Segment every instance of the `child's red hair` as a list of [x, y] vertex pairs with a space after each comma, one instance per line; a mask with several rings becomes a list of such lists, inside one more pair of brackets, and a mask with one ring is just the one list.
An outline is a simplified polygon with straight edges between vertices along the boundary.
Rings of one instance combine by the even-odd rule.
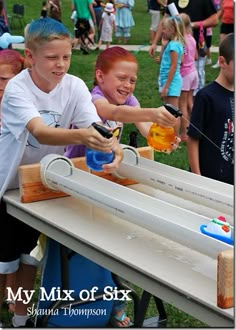
[[3, 49], [5, 50], [0, 50], [0, 65], [3, 64], [11, 65], [12, 66], [12, 70], [15, 75], [19, 73], [24, 67], [24, 59], [18, 51], [11, 49]]
[[[131, 62], [135, 63], [138, 65], [136, 57], [131, 53], [123, 48], [118, 46], [114, 46], [116, 47], [112, 47], [108, 48], [100, 53], [97, 58], [95, 66], [95, 73], [97, 69], [99, 69], [105, 73], [109, 72], [109, 70], [111, 70], [114, 65], [114, 63], [122, 61]], [[95, 85], [97, 85], [96, 77], [96, 73], [95, 76]]]

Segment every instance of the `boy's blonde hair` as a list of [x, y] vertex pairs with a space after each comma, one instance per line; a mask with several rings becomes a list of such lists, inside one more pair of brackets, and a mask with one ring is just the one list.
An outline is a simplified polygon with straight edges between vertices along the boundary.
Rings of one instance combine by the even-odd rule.
[[70, 32], [63, 24], [56, 20], [49, 18], [39, 18], [26, 26], [25, 31], [25, 46], [30, 49], [36, 49], [40, 47], [43, 43], [51, 41], [57, 39], [68, 39], [72, 42], [72, 36]]
[[185, 32], [185, 28], [182, 19], [178, 16], [172, 16], [168, 17], [165, 17], [163, 20], [163, 26], [170, 28], [173, 27], [175, 32], [174, 39], [174, 40], [179, 41], [184, 45], [185, 45], [185, 37], [184, 39]]

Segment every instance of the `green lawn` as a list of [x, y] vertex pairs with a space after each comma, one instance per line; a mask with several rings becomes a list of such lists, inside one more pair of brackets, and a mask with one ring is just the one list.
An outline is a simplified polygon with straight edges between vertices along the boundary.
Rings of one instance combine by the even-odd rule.
[[[162, 104], [156, 86], [157, 75], [159, 67], [149, 56], [147, 52], [138, 51], [134, 52], [139, 64], [139, 73], [135, 93], [140, 102], [142, 107], [157, 107]], [[136, 24], [131, 33], [130, 44], [144, 45], [148, 43], [149, 31], [150, 17], [146, 10], [146, 0], [136, 0], [135, 7], [133, 13]], [[71, 65], [69, 72], [82, 78], [90, 89], [93, 84], [93, 71], [97, 53], [96, 51], [91, 52], [88, 56], [84, 56], [77, 50], [73, 51]], [[168, 322], [167, 326], [171, 328], [197, 328], [206, 327], [206, 325], [184, 313], [169, 304], [165, 304], [168, 316]], [[180, 147], [169, 155], [159, 153], [155, 153], [155, 159], [160, 162], [186, 170], [188, 170], [188, 165], [186, 149], [186, 145], [182, 142]], [[17, 2], [25, 5], [25, 20], [27, 24], [39, 16], [41, 8], [41, 1], [39, 0], [33, 2], [29, 0], [21, 0]], [[62, 0], [63, 21], [73, 32], [73, 26], [70, 17], [70, 0]], [[208, 83], [216, 78], [219, 71], [208, 66], [206, 68], [206, 83]], [[136, 130], [135, 126], [128, 123], [125, 127], [122, 143], [129, 144], [129, 134], [132, 130]], [[148, 308], [148, 316], [154, 316], [156, 312], [153, 300]], [[8, 15], [11, 15], [12, 6], [15, 1], [11, 0], [7, 0], [6, 4]], [[213, 45], [218, 45], [218, 26], [214, 30]], [[138, 145], [141, 146], [147, 145], [145, 139], [138, 133]], [[23, 28], [19, 27], [11, 31], [13, 34], [23, 34]], [[217, 59], [217, 54], [212, 54], [213, 64]], [[137, 288], [140, 292], [142, 290]]]

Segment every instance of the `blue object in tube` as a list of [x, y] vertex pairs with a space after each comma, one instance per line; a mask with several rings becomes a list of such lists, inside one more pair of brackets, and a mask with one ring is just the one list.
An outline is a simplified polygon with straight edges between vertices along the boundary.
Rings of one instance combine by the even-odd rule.
[[[114, 152], [108, 153], [103, 152], [95, 150], [88, 148], [86, 148], [86, 154], [85, 152], [87, 166], [92, 170], [97, 171], [102, 171], [102, 165], [107, 164], [112, 162], [114, 158]], [[113, 136], [112, 132], [111, 132], [104, 127], [95, 123], [92, 123], [92, 126], [104, 137], [108, 139], [112, 137]]]
[[232, 245], [234, 245], [234, 240], [231, 238], [230, 238], [220, 235], [215, 234], [210, 232], [206, 230], [207, 225], [204, 225], [204, 224], [200, 226], [200, 230], [202, 233], [211, 237], [219, 240], [225, 243]]

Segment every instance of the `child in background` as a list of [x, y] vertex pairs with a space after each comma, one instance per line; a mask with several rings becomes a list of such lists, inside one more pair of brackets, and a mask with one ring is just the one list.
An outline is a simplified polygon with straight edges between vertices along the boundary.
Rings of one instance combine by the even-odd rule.
[[42, 7], [40, 17], [43, 18], [47, 17], [48, 15], [48, 2], [46, 1], [42, 1]]
[[[0, 135], [1, 133], [1, 103], [4, 91], [8, 81], [21, 71], [24, 67], [24, 59], [21, 55], [20, 53], [15, 50], [10, 49], [0, 50]], [[14, 293], [15, 291], [15, 274], [7, 274], [6, 277], [6, 287], [11, 287]], [[8, 309], [10, 313], [14, 312], [15, 306], [15, 302], [6, 300], [7, 305], [8, 303]], [[0, 314], [0, 318], [1, 320], [1, 316]]]
[[[101, 121], [91, 100], [91, 96], [84, 82], [80, 79], [67, 73], [70, 65], [72, 41], [70, 32], [64, 25], [57, 21], [49, 18], [35, 20], [27, 26], [25, 40], [25, 56], [30, 68], [22, 71], [9, 81], [5, 89], [2, 101], [2, 129], [0, 139], [0, 199], [6, 190], [19, 188], [17, 170], [19, 165], [39, 162], [45, 156], [52, 153], [63, 155], [66, 144], [84, 144], [93, 149], [108, 152], [114, 151], [115, 157], [112, 163], [103, 165], [104, 172], [112, 172], [116, 170], [122, 159], [123, 153], [115, 138], [107, 139], [101, 136], [90, 124]], [[6, 204], [1, 199], [0, 210], [1, 228], [0, 253], [0, 305], [3, 299], [7, 273], [16, 273], [16, 289], [22, 287], [26, 290], [33, 290], [38, 261], [29, 254], [37, 244], [39, 232], [8, 214], [6, 210]], [[27, 310], [28, 306], [18, 299], [15, 303], [15, 313], [12, 321], [13, 327], [29, 326]], [[80, 129], [69, 129], [74, 124]]]
[[103, 9], [105, 6], [104, 2], [101, 0], [94, 0], [93, 3], [93, 9], [95, 14], [96, 20], [96, 29], [97, 27], [96, 41], [98, 44], [100, 37], [100, 33], [99, 28], [100, 30], [100, 24], [103, 12]]
[[99, 49], [101, 46], [103, 41], [104, 42], [106, 43], [106, 48], [109, 48], [110, 44], [111, 41], [112, 43], [112, 34], [114, 29], [114, 32], [116, 28], [115, 23], [115, 15], [113, 14], [114, 8], [112, 3], [107, 3], [104, 9], [100, 23], [99, 28], [101, 31], [100, 38], [96, 49]]
[[215, 81], [206, 86], [197, 93], [195, 97], [189, 125], [187, 146], [189, 163], [192, 172], [204, 176], [230, 184], [234, 185], [234, 56], [235, 52], [234, 47], [234, 34], [232, 33], [226, 36], [220, 44], [219, 49], [219, 59], [220, 71]]
[[130, 31], [131, 27], [135, 25], [132, 13], [132, 10], [134, 6], [134, 0], [119, 0], [115, 2], [116, 6], [116, 15], [115, 13], [116, 21], [116, 32], [117, 42], [120, 43], [122, 42], [122, 35], [124, 38], [124, 43], [127, 44], [130, 37]]
[[49, 14], [50, 18], [52, 18], [59, 21], [60, 23], [62, 20], [62, 9], [60, 0], [49, 0]]
[[193, 103], [193, 91], [197, 88], [199, 79], [197, 70], [195, 65], [195, 61], [198, 55], [197, 53], [196, 42], [192, 35], [191, 21], [189, 15], [181, 12], [180, 16], [184, 24], [185, 28], [185, 37], [184, 56], [183, 61], [180, 67], [180, 73], [182, 77], [182, 86], [181, 93], [179, 101], [179, 106], [184, 118], [181, 117], [181, 141], [185, 143], [188, 137], [187, 134], [188, 121], [187, 123], [186, 119], [189, 121]]
[[[182, 61], [183, 53], [183, 46], [185, 45], [185, 41], [184, 37], [185, 33], [184, 26], [182, 20], [176, 16], [171, 17], [165, 17], [162, 22], [162, 34], [164, 39], [168, 41], [165, 46], [162, 53], [160, 65], [159, 82], [161, 97], [165, 102], [173, 105], [179, 109], [179, 97], [181, 93], [182, 82], [182, 78], [180, 72], [180, 66]], [[180, 121], [179, 120], [177, 125], [175, 128], [177, 136], [179, 132]]]

